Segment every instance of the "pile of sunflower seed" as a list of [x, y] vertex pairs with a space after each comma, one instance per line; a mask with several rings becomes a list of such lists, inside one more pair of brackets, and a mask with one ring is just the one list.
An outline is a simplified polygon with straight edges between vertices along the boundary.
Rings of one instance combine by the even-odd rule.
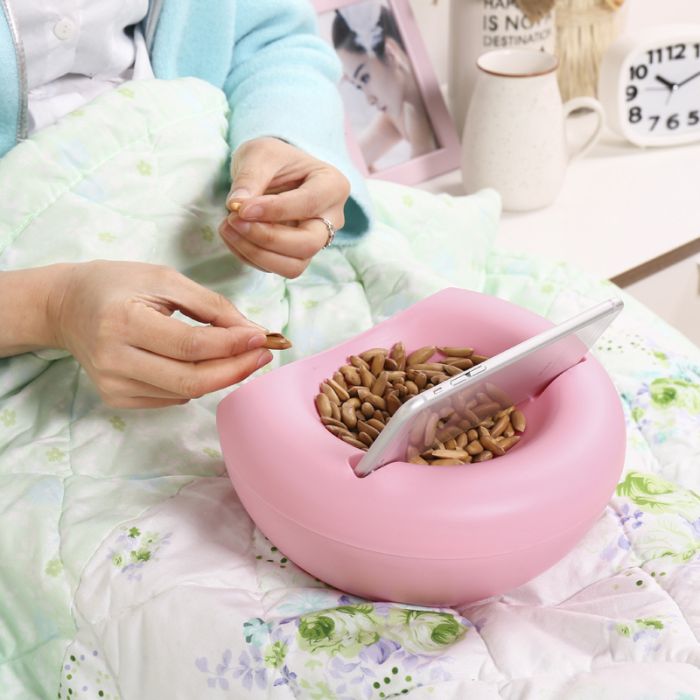
[[[347, 362], [320, 385], [315, 404], [322, 423], [330, 433], [358, 449], [367, 450], [402, 404], [414, 396], [487, 359], [472, 348], [424, 346], [408, 354], [402, 341], [389, 348], [372, 348], [347, 358]], [[503, 455], [517, 443], [526, 426], [525, 415], [510, 404], [506, 395], [492, 384], [488, 383], [473, 396], [463, 397], [452, 406], [427, 415], [413, 426], [405, 460], [415, 464], [454, 465], [485, 461]]]

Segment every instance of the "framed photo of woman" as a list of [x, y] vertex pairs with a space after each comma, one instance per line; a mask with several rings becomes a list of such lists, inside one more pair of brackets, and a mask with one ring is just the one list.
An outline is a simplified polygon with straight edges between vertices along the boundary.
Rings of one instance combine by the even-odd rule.
[[357, 167], [367, 176], [413, 185], [459, 167], [460, 157], [459, 140], [410, 7], [408, 0], [314, 0], [320, 34], [333, 47], [343, 66], [343, 77], [339, 86], [345, 109], [348, 147]]

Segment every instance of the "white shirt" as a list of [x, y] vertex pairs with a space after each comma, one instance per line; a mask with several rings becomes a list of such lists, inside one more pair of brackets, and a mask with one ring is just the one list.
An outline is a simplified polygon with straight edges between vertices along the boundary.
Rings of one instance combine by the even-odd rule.
[[10, 0], [25, 56], [28, 91], [28, 125], [30, 133], [46, 126], [105, 92], [127, 80], [154, 77], [142, 32], [136, 25], [146, 16], [149, 0]]

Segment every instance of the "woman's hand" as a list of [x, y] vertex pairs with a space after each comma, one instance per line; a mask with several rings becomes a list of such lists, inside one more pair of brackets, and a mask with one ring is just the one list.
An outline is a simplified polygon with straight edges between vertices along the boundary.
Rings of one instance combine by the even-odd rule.
[[329, 231], [319, 217], [327, 218], [337, 230], [344, 225], [344, 206], [350, 191], [349, 182], [337, 169], [276, 138], [258, 138], [242, 144], [233, 155], [231, 165], [232, 185], [227, 204], [240, 203], [239, 211], [229, 214], [219, 227], [220, 234], [227, 245], [240, 259], [256, 268], [292, 278], [299, 276], [307, 267], [311, 259], [328, 241]]
[[[273, 358], [269, 350], [261, 349], [266, 340], [263, 329], [249, 321], [225, 298], [199, 285], [172, 269], [143, 263], [97, 261], [65, 266], [62, 287], [50, 296], [48, 318], [53, 330], [54, 346], [66, 349], [75, 356], [95, 384], [104, 402], [117, 408], [153, 408], [179, 404], [241, 381]], [[211, 325], [194, 327], [170, 316], [176, 309], [194, 319]]]

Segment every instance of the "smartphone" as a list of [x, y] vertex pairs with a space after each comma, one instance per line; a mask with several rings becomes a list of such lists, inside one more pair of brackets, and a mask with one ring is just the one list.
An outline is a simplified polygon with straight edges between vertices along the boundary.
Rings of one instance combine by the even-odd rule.
[[440, 430], [446, 435], [455, 425], [461, 431], [475, 426], [488, 415], [536, 396], [543, 391], [552, 380], [582, 360], [592, 345], [623, 308], [623, 301], [616, 299], [609, 299], [466, 370], [414, 397], [400, 407], [364, 455], [353, 467], [356, 476], [363, 477], [379, 468], [395, 461], [407, 461], [411, 454], [418, 454], [429, 448], [435, 438], [435, 425], [439, 419], [445, 423]]

